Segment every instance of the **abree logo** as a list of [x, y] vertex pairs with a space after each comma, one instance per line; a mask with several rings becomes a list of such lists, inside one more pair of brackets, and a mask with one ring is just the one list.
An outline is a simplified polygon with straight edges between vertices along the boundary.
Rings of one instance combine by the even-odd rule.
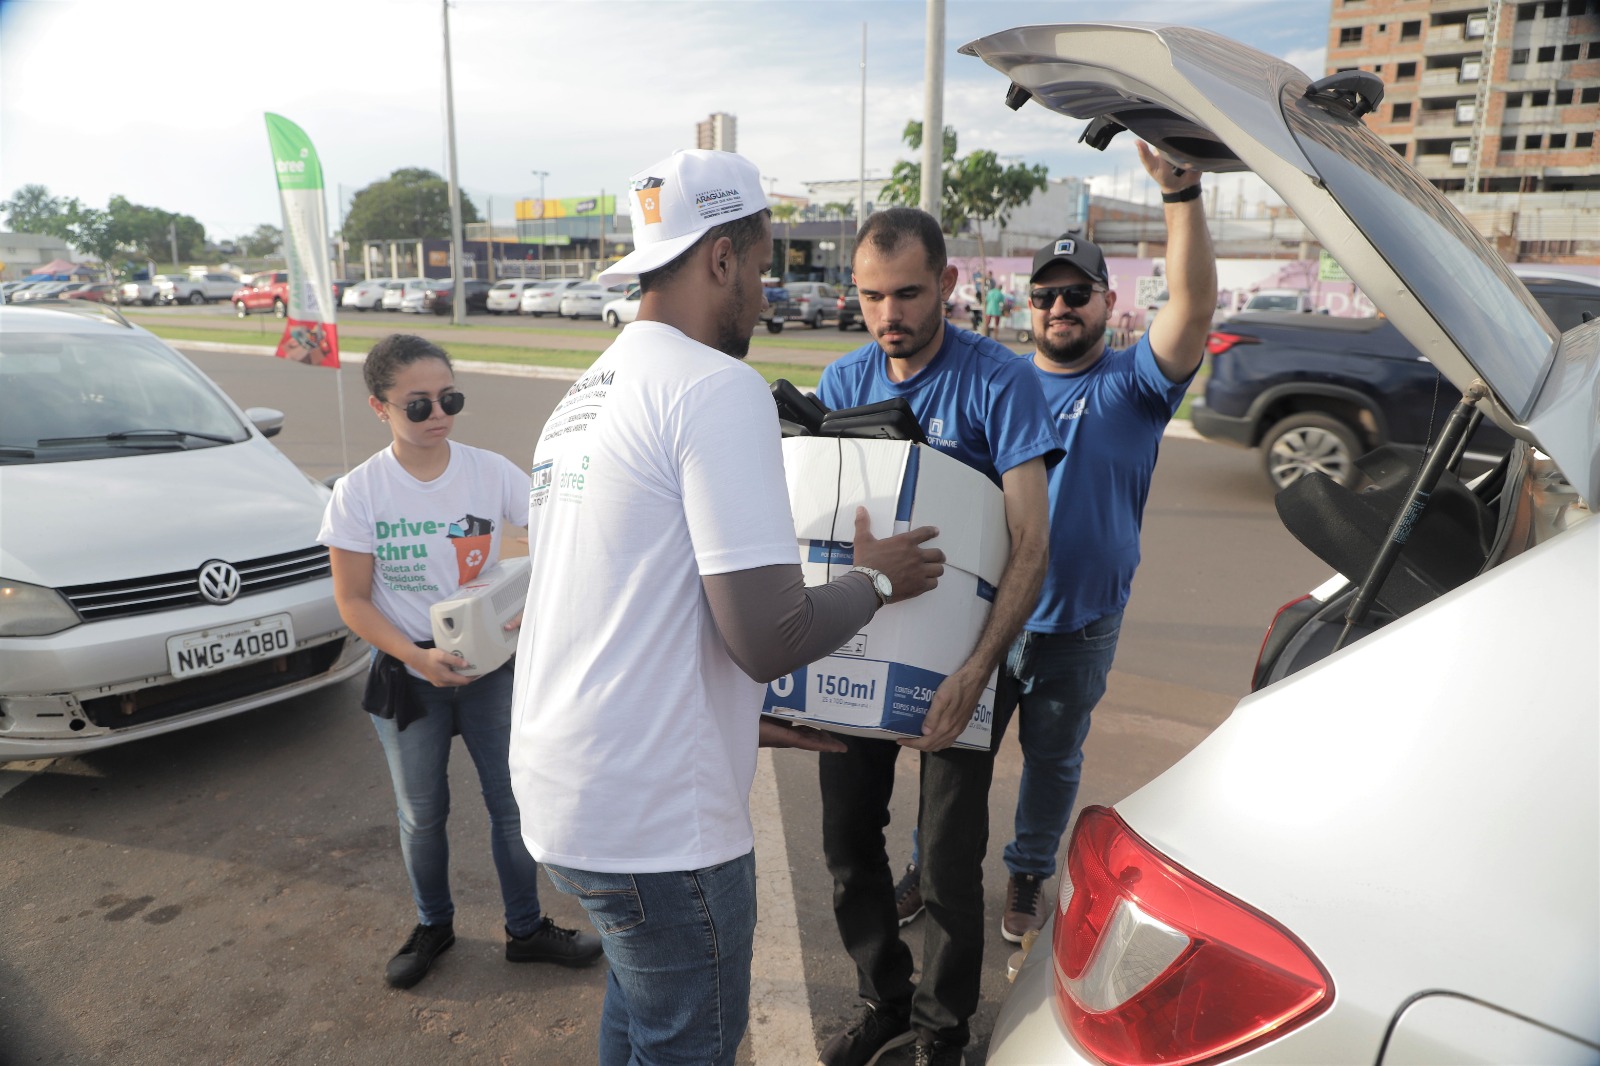
[[1070, 256], [1075, 254], [1076, 243], [1073, 239], [1064, 238], [1058, 240], [1055, 245], [1053, 254], [1057, 256]]
[[931, 418], [929, 424], [929, 432], [932, 436], [939, 437], [944, 437], [944, 424], [942, 418]]

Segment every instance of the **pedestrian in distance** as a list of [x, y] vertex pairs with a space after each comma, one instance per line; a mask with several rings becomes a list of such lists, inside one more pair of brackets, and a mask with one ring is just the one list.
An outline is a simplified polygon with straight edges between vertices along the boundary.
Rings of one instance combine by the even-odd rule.
[[376, 649], [362, 706], [370, 712], [389, 770], [397, 803], [401, 851], [417, 910], [417, 925], [385, 970], [385, 980], [396, 989], [412, 987], [428, 973], [437, 956], [454, 944], [454, 906], [448, 879], [449, 759], [454, 735], [459, 734], [475, 765], [490, 818], [490, 844], [504, 905], [507, 961], [585, 966], [600, 957], [598, 938], [558, 926], [540, 911], [536, 865], [525, 846], [508, 770], [513, 662], [480, 677], [460, 672], [471, 667], [432, 645], [430, 609], [500, 560], [504, 530], [524, 521], [529, 477], [503, 456], [450, 441], [454, 420], [466, 405], [445, 350], [420, 337], [395, 334], [376, 342], [363, 365], [371, 409], [392, 433], [392, 443], [336, 483], [318, 539], [330, 550], [336, 604], [346, 625]]
[[[987, 846], [988, 798], [995, 749], [1006, 723], [996, 714], [989, 750], [953, 748], [1006, 650], [1035, 606], [1047, 559], [1047, 467], [1061, 457], [1060, 445], [1035, 374], [1015, 352], [945, 321], [941, 311], [956, 282], [936, 218], [913, 208], [893, 208], [873, 214], [858, 232], [853, 266], [863, 317], [874, 341], [828, 365], [821, 377], [817, 398], [831, 409], [902, 398], [909, 403], [931, 446], [983, 473], [1002, 490], [1011, 550], [983, 630], [969, 656], [935, 691], [920, 738], [897, 741], [844, 736], [845, 751], [819, 755], [824, 854], [835, 883], [834, 910], [842, 942], [857, 966], [860, 1015], [824, 1045], [821, 1066], [863, 1066], [889, 1047], [915, 1041], [914, 1060], [928, 1066], [957, 1064], [970, 1037], [969, 1020], [978, 1004], [983, 953], [982, 863]], [[918, 831], [926, 858], [920, 884], [931, 926], [925, 939], [921, 982], [913, 984], [914, 959], [899, 935], [894, 881], [884, 848], [895, 762], [902, 746], [921, 751]]]
[[830, 736], [761, 718], [765, 684], [837, 649], [883, 605], [930, 590], [942, 569], [942, 552], [921, 547], [938, 532], [926, 527], [878, 541], [858, 508], [851, 570], [825, 586], [804, 587], [784, 473], [777, 410], [763, 378], [742, 361], [763, 307], [761, 277], [772, 267], [771, 219], [756, 166], [732, 152], [681, 151], [634, 176], [631, 191], [635, 250], [601, 275], [602, 284], [638, 277], [640, 312], [557, 405], [535, 445], [528, 513], [532, 576], [520, 644], [511, 765], [526, 841], [559, 889], [578, 898], [597, 930], [610, 965], [600, 1029], [598, 1062], [732, 1064], [746, 1028], [755, 920], [755, 863], [749, 801], [759, 742], [818, 750], [843, 746]]
[[992, 279], [984, 297], [985, 313], [984, 336], [992, 338], [998, 337], [1007, 300], [1007, 296], [1003, 289], [993, 283]]

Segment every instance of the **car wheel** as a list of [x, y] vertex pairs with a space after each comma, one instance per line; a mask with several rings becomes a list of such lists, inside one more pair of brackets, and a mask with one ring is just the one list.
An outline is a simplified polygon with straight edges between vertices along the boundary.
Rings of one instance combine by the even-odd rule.
[[767, 329], [769, 333], [776, 334], [781, 333], [783, 329], [783, 322], [769, 320], [766, 324]]
[[616, 329], [620, 328], [620, 321], [616, 311], [607, 311], [605, 317], [606, 322], [611, 328]]
[[1343, 421], [1326, 414], [1308, 411], [1290, 415], [1269, 428], [1262, 439], [1261, 448], [1264, 470], [1276, 489], [1283, 489], [1308, 473], [1320, 472], [1344, 487], [1352, 486], [1358, 477], [1355, 459], [1361, 450], [1360, 440], [1355, 431]]
[[286, 305], [281, 298], [275, 298], [273, 304], [273, 312], [274, 316], [281, 319], [286, 317], [287, 311]]
[[242, 301], [235, 301], [234, 306], [235, 312], [237, 317], [242, 319], [248, 316], [248, 309]]
[[206, 297], [200, 291], [195, 291], [190, 294], [187, 302], [192, 305], [200, 305], [206, 303]]
[[838, 330], [842, 332], [847, 331], [850, 327], [850, 322], [847, 318], [841, 317], [837, 323]]

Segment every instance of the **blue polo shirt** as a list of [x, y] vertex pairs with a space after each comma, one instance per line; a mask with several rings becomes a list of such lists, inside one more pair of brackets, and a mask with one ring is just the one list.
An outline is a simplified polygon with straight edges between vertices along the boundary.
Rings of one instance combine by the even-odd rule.
[[902, 397], [908, 401], [931, 446], [982, 472], [999, 487], [1003, 473], [1033, 458], [1044, 457], [1047, 467], [1059, 461], [1063, 451], [1036, 375], [1029, 361], [995, 341], [945, 323], [942, 347], [927, 366], [905, 382], [892, 382], [886, 373], [887, 356], [875, 341], [838, 359], [823, 370], [817, 392], [818, 399], [830, 409], [847, 408]]
[[1109, 350], [1090, 369], [1072, 374], [1035, 370], [1066, 451], [1066, 457], [1049, 472], [1050, 530], [1049, 565], [1038, 606], [1025, 628], [1040, 633], [1069, 633], [1126, 606], [1139, 557], [1142, 517], [1163, 432], [1181, 403], [1189, 381], [1170, 382], [1158, 366], [1146, 335], [1129, 349]]

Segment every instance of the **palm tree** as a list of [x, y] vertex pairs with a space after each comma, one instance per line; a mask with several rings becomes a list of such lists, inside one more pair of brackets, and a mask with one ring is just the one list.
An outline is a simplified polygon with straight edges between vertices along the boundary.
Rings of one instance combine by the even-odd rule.
[[800, 213], [800, 208], [797, 204], [790, 202], [782, 202], [771, 206], [771, 212], [774, 219], [782, 222], [784, 226], [782, 266], [777, 275], [780, 281], [786, 280], [789, 263], [789, 253], [790, 231], [793, 219]]

